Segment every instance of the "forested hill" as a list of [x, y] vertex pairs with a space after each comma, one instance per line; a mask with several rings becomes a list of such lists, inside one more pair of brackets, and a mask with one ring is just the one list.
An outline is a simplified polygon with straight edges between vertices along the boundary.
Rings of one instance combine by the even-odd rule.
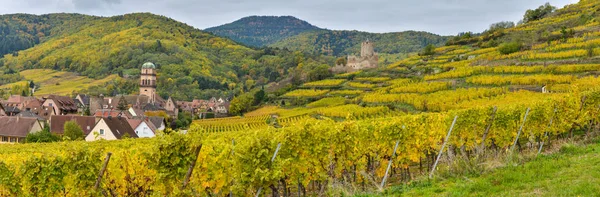
[[0, 81], [4, 84], [22, 80], [17, 71], [36, 68], [46, 68], [72, 72], [98, 79], [113, 74], [131, 77], [128, 82], [120, 85], [116, 93], [124, 94], [135, 93], [140, 66], [147, 61], [157, 64], [159, 71], [158, 91], [163, 97], [171, 96], [177, 99], [205, 98], [210, 95], [238, 92], [270, 82], [284, 79], [288, 69], [303, 63], [306, 69], [334, 61], [326, 58], [313, 58], [284, 50], [265, 49], [259, 50], [240, 45], [229, 39], [218, 37], [167, 17], [146, 13], [138, 13], [111, 17], [96, 17], [74, 14], [25, 15], [21, 14], [0, 16], [3, 33], [0, 37], [7, 44], [3, 51], [6, 55], [0, 60]]
[[205, 30], [220, 36], [227, 37], [238, 42], [251, 46], [267, 46], [281, 48], [286, 48], [293, 51], [301, 51], [316, 54], [322, 54], [334, 56], [341, 56], [360, 52], [360, 43], [368, 39], [376, 42], [376, 49], [379, 53], [392, 54], [405, 54], [418, 51], [429, 44], [442, 45], [449, 37], [441, 36], [425, 32], [410, 31], [393, 33], [372, 33], [356, 31], [334, 30], [330, 30], [324, 29], [314, 26], [307, 22], [291, 16], [249, 16], [231, 23], [207, 29]]
[[[0, 15], [0, 56], [17, 51], [29, 48], [54, 36], [64, 34], [64, 33], [77, 31], [81, 26], [89, 21], [98, 18], [92, 16], [77, 14], [52, 14], [37, 16], [38, 15], [22, 14]], [[62, 26], [67, 24], [68, 28]]]
[[341, 31], [323, 30], [319, 31], [306, 32], [295, 36], [289, 37], [271, 45], [272, 47], [287, 48], [291, 50], [296, 50], [319, 54], [324, 54], [338, 56], [352, 54], [360, 52], [360, 46], [362, 42], [368, 39], [375, 43], [375, 50], [380, 53], [393, 54], [417, 52], [429, 44], [438, 45], [443, 45], [449, 37], [441, 36], [426, 32], [409, 31], [393, 33], [372, 33], [356, 31]]
[[303, 32], [318, 30], [321, 29], [307, 22], [291, 16], [249, 16], [230, 23], [206, 29], [205, 31], [211, 32], [217, 35], [229, 38], [236, 41], [250, 46], [261, 47], [274, 43], [282, 39], [299, 34]]

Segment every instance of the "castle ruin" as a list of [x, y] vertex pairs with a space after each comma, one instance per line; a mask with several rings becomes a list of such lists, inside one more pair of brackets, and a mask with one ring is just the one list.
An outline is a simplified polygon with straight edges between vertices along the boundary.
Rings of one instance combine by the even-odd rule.
[[378, 54], [374, 52], [374, 43], [367, 40], [361, 44], [361, 53], [359, 57], [352, 55], [347, 56], [347, 65], [337, 65], [330, 70], [335, 73], [351, 72], [369, 68], [376, 68], [378, 65]]

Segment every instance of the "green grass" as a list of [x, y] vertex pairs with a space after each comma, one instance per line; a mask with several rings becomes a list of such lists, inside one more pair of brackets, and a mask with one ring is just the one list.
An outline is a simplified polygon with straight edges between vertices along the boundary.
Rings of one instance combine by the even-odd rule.
[[600, 196], [600, 143], [596, 143], [585, 146], [564, 145], [557, 154], [543, 155], [523, 164], [506, 166], [480, 176], [447, 178], [449, 179], [426, 180], [414, 182], [409, 184], [393, 186], [387, 189], [384, 193], [361, 195], [359, 196]]

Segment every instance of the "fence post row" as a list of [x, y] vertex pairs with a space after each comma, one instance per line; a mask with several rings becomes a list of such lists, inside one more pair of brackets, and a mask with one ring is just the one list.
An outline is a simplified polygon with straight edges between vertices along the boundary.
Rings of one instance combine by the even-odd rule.
[[[281, 144], [282, 143], [278, 143], [278, 144], [273, 156], [272, 157], [270, 161], [273, 162], [276, 157], [279, 150], [280, 150]], [[260, 187], [257, 192], [255, 196], [255, 197], [259, 197], [260, 194], [263, 188], [261, 187]]]
[[103, 175], [106, 170], [108, 163], [112, 154], [111, 152], [108, 152], [106, 157], [104, 161], [101, 169], [100, 170], [98, 177], [94, 186], [94, 189], [97, 189], [99, 186]]
[[442, 146], [436, 159], [432, 169], [429, 175], [430, 180], [431, 179], [438, 163], [441, 156], [445, 147], [446, 143], [447, 143], [457, 119], [458, 116], [455, 116], [451, 126], [444, 141]]

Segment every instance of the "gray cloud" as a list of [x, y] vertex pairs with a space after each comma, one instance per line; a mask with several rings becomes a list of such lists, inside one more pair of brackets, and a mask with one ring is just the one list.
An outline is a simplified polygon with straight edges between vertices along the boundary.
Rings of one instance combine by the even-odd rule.
[[114, 4], [114, 6], [118, 6], [121, 2], [121, 0], [72, 0], [72, 2], [76, 10], [88, 11], [91, 10], [101, 10], [110, 9]]
[[319, 27], [331, 29], [357, 30], [375, 32], [392, 32], [410, 30], [427, 31], [444, 35], [452, 35], [466, 31], [480, 32], [488, 28], [489, 24], [501, 21], [517, 21], [521, 19], [525, 10], [534, 8], [548, 1], [555, 6], [562, 7], [567, 4], [576, 2], [577, 0], [408, 0], [257, 0], [250, 1], [244, 0], [17, 0], [0, 0], [0, 14], [17, 13], [27, 13], [40, 14], [62, 12], [73, 12], [96, 15], [107, 16], [117, 15], [134, 12], [150, 12], [170, 17], [202, 29], [231, 22], [243, 17], [251, 15], [292, 15], [307, 21]]

